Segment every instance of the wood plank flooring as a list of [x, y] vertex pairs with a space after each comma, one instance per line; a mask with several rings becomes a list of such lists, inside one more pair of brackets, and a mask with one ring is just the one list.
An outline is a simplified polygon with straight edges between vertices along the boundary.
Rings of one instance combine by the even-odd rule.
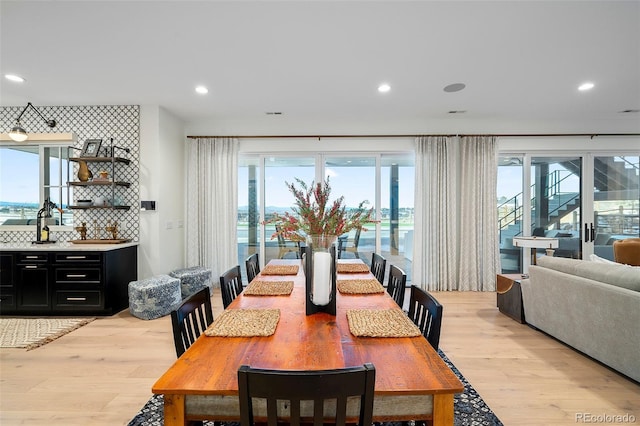
[[[499, 313], [495, 305], [495, 293], [461, 292], [439, 292], [434, 294], [445, 307], [441, 343], [441, 348], [483, 398], [505, 425], [572, 425], [584, 423], [578, 416], [635, 416], [635, 423], [640, 425], [640, 385], [609, 369], [538, 331], [518, 323]], [[148, 321], [139, 320], [124, 311], [112, 317], [101, 318], [45, 346], [29, 351], [22, 349], [0, 349], [0, 424], [4, 426], [21, 425], [110, 425], [126, 425], [151, 396], [150, 388], [157, 378], [171, 365], [175, 358], [169, 317]], [[213, 295], [215, 315], [222, 311], [219, 288]], [[606, 424], [630, 424], [622, 422], [606, 422]]]

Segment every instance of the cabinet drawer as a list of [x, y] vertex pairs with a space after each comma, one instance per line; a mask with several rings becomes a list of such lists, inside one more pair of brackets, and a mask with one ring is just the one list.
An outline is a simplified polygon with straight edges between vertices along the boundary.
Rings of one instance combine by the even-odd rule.
[[48, 254], [44, 253], [20, 253], [17, 257], [17, 262], [22, 264], [29, 263], [44, 263], [48, 261]]
[[100, 272], [100, 268], [61, 268], [59, 267], [55, 269], [55, 280], [57, 283], [80, 282], [94, 282], [92, 283], [100, 282], [101, 276]]
[[55, 292], [54, 301], [54, 305], [58, 307], [67, 306], [96, 307], [102, 307], [102, 293], [98, 290], [59, 290]]
[[87, 262], [92, 263], [99, 263], [101, 260], [101, 253], [90, 253], [77, 252], [73, 253], [55, 253], [55, 263], [83, 263]]

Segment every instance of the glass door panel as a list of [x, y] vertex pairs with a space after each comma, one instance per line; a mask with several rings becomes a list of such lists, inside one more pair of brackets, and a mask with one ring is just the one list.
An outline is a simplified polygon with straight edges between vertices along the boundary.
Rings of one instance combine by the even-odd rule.
[[597, 256], [614, 261], [613, 244], [616, 240], [640, 237], [640, 212], [640, 192], [639, 156], [621, 155], [619, 156], [595, 156], [593, 163], [593, 214], [593, 222], [586, 225], [588, 232], [584, 242], [593, 243], [593, 253]]
[[[380, 221], [381, 243], [381, 255], [387, 259], [388, 264], [393, 264], [402, 269], [407, 275], [407, 282], [411, 282], [414, 233], [414, 185], [415, 173], [414, 160], [413, 156], [397, 155], [385, 155], [381, 156], [381, 195], [380, 199], [381, 215]], [[387, 277], [389, 268], [387, 267]]]
[[521, 249], [513, 246], [513, 237], [522, 236], [524, 203], [523, 194], [523, 156], [501, 156], [498, 163], [497, 190], [498, 227], [501, 265], [501, 272], [507, 274], [522, 273], [522, 260]]
[[[281, 215], [288, 211], [292, 213], [291, 207], [294, 205], [295, 199], [285, 183], [293, 183], [298, 187], [296, 177], [310, 186], [315, 176], [315, 157], [267, 157], [264, 162], [264, 201], [264, 216], [267, 221], [275, 211]], [[299, 244], [291, 241], [280, 240], [274, 236], [275, 230], [275, 224], [267, 224], [264, 230], [265, 251], [263, 265], [273, 259], [282, 258], [299, 258]]]
[[246, 268], [244, 267], [246, 258], [255, 253], [259, 253], [261, 235], [259, 231], [260, 227], [260, 203], [259, 205], [260, 174], [259, 157], [240, 157], [238, 171], [238, 207], [237, 230], [238, 260], [244, 280], [246, 281]]
[[[582, 254], [581, 237], [581, 192], [582, 158], [575, 155], [575, 157], [531, 157], [531, 186], [530, 190], [531, 202], [531, 231], [529, 235], [555, 238], [559, 239], [559, 245], [555, 252], [555, 257], [581, 258]], [[545, 254], [543, 249], [538, 249], [537, 257]]]
[[[325, 162], [325, 174], [329, 179], [331, 187], [331, 199], [334, 200], [343, 195], [346, 210], [357, 208], [361, 201], [368, 201], [366, 207], [371, 208], [375, 206], [376, 192], [376, 157], [326, 157]], [[376, 249], [376, 224], [369, 224], [359, 233], [355, 229], [346, 234], [339, 236], [339, 258], [359, 258], [369, 265], [373, 253]]]

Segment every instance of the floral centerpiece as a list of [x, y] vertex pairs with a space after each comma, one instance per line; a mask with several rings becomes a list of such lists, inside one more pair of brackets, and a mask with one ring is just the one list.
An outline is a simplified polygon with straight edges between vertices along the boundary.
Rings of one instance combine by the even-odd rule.
[[279, 235], [286, 239], [294, 241], [304, 241], [311, 237], [325, 237], [329, 246], [337, 236], [347, 233], [353, 229], [362, 228], [365, 232], [364, 224], [377, 222], [373, 219], [374, 210], [364, 207], [369, 202], [365, 199], [355, 208], [349, 210], [343, 205], [344, 195], [330, 202], [331, 187], [328, 176], [325, 182], [313, 183], [309, 186], [300, 179], [296, 178], [299, 188], [293, 183], [285, 182], [290, 191], [295, 196], [295, 204], [292, 208], [293, 214], [286, 212], [283, 216], [276, 213], [264, 224], [276, 223], [276, 232], [272, 235], [272, 239]]

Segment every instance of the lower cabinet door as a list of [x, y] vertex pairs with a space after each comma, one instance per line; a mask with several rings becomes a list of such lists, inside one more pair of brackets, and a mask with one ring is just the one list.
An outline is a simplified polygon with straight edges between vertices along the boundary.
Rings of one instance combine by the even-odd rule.
[[56, 290], [54, 300], [54, 309], [67, 308], [71, 309], [76, 308], [80, 309], [89, 308], [95, 309], [96, 308], [104, 308], [104, 302], [101, 290]]
[[17, 309], [34, 309], [32, 308], [43, 309], [50, 308], [49, 277], [49, 271], [47, 265], [18, 265], [17, 270], [17, 283], [16, 287], [17, 297]]

